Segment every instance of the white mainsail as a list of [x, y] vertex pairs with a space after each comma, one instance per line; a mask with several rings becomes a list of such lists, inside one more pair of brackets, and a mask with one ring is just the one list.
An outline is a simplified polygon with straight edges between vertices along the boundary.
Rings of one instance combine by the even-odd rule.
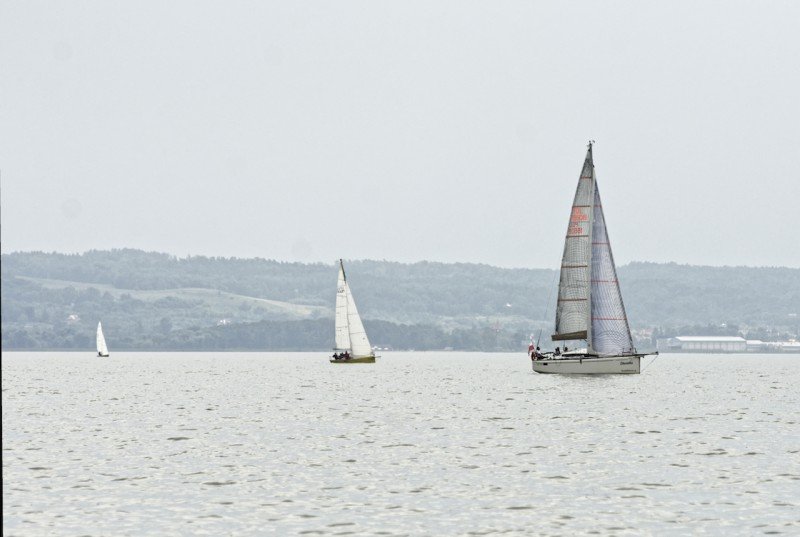
[[350, 349], [350, 338], [348, 324], [347, 284], [345, 278], [343, 266], [340, 260], [340, 268], [337, 285], [337, 291], [335, 307], [335, 349], [340, 351]]
[[343, 267], [341, 259], [338, 279], [335, 312], [335, 350], [351, 352], [353, 358], [372, 356], [372, 350], [362, 322], [349, 287]]
[[96, 335], [96, 340], [97, 352], [99, 356], [108, 356], [109, 352], [106, 343], [102, 330], [101, 322], [98, 322], [97, 330]]
[[553, 341], [582, 339], [587, 341], [589, 355], [617, 356], [635, 353], [620, 290], [607, 231], [593, 163], [592, 147], [590, 143], [574, 198], [566, 237], [560, 275], [555, 332], [552, 337]]

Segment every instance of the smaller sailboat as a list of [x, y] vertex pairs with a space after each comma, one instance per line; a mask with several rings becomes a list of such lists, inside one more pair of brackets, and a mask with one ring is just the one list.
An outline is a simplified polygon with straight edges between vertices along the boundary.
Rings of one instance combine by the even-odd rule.
[[98, 322], [96, 337], [97, 355], [100, 357], [108, 357], [109, 353], [107, 345], [103, 334], [101, 322]]
[[373, 352], [347, 282], [342, 260], [340, 258], [340, 268], [338, 276], [335, 310], [335, 343], [334, 354], [330, 359], [330, 363], [374, 363], [376, 358]]

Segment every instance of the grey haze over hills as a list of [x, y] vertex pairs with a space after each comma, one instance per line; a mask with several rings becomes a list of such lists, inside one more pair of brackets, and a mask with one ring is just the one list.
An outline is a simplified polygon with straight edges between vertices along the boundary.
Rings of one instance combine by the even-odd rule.
[[[4, 348], [82, 348], [90, 344], [96, 322], [102, 320], [108, 336], [116, 339], [117, 346], [130, 349], [307, 350], [328, 348], [333, 336], [333, 307], [337, 269], [333, 264], [286, 263], [273, 260], [199, 257], [179, 258], [167, 254], [128, 250], [92, 251], [79, 255], [33, 252], [2, 255], [2, 327]], [[547, 269], [508, 269], [479, 264], [422, 262], [410, 264], [385, 261], [353, 260], [345, 264], [351, 286], [373, 342], [397, 348], [457, 348], [467, 350], [515, 350], [533, 335], [548, 340], [553, 325], [556, 270]], [[648, 346], [656, 334], [698, 329], [707, 334], [745, 334], [753, 338], [797, 335], [800, 306], [800, 269], [786, 268], [711, 267], [633, 262], [618, 269], [628, 315], [639, 346]]]
[[167, 3], [3, 2], [0, 6], [0, 140], [2, 252], [42, 250], [73, 252], [129, 246], [179, 255], [215, 255], [331, 262], [338, 258], [482, 263], [505, 267], [558, 267], [569, 210], [587, 139], [596, 139], [596, 164], [616, 261], [623, 265], [638, 259], [699, 265], [800, 266], [796, 217], [800, 192], [797, 169], [800, 80], [800, 2], [484, 2], [335, 2], [201, 3], [179, 0]]

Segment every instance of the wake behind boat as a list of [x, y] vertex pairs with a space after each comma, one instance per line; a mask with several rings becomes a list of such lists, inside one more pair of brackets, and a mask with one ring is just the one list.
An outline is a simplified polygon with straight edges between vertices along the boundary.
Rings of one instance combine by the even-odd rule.
[[535, 350], [531, 352], [533, 370], [539, 373], [585, 374], [637, 374], [641, 372], [640, 363], [642, 355], [634, 347], [617, 277], [604, 217], [593, 161], [592, 146], [590, 141], [572, 206], [561, 264], [556, 315], [554, 341], [585, 340], [587, 348], [563, 352], [557, 347], [555, 352], [542, 354]]
[[342, 260], [340, 258], [340, 268], [338, 278], [335, 311], [335, 345], [334, 354], [330, 359], [330, 363], [374, 363], [376, 358], [373, 352], [347, 282]]
[[103, 333], [102, 329], [101, 322], [98, 322], [97, 330], [96, 335], [97, 357], [108, 357], [109, 353]]

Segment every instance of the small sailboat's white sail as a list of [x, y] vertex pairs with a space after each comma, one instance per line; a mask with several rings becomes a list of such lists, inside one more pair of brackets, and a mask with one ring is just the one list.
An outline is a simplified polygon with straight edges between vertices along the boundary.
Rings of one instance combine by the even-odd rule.
[[344, 270], [342, 260], [340, 260], [340, 267], [337, 285], [337, 290], [335, 310], [335, 348], [334, 355], [330, 362], [335, 363], [358, 363], [375, 362], [375, 357], [349, 287]]
[[618, 281], [609, 240], [593, 162], [592, 146], [590, 142], [572, 205], [562, 258], [556, 312], [555, 330], [552, 341], [586, 340], [586, 349], [556, 355], [549, 353], [532, 357], [534, 371], [545, 373], [639, 373], [642, 354], [637, 353], [634, 347]]
[[343, 267], [340, 261], [340, 267], [337, 285], [337, 291], [335, 307], [335, 350], [339, 351], [350, 350], [349, 322], [348, 315], [348, 290]]
[[346, 285], [348, 312], [348, 321], [349, 335], [352, 353], [356, 357], [372, 355], [372, 349], [362, 322], [353, 299], [352, 294], [348, 285]]
[[103, 357], [108, 357], [109, 353], [107, 345], [103, 334], [101, 322], [98, 322], [96, 334], [96, 343], [98, 356]]

